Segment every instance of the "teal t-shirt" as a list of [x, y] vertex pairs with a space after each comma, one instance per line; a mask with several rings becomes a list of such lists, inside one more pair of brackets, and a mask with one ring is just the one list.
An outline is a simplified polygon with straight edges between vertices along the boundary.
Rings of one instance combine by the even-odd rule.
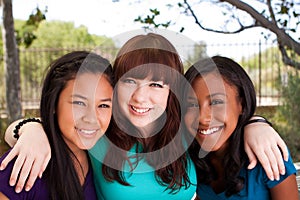
[[285, 175], [280, 175], [280, 180], [276, 181], [276, 180], [272, 181], [268, 178], [262, 166], [258, 163], [254, 169], [250, 170], [245, 167], [241, 170], [240, 175], [245, 178], [245, 184], [243, 189], [237, 194], [233, 195], [229, 197], [226, 197], [225, 192], [220, 193], [216, 194], [210, 186], [204, 184], [198, 183], [197, 190], [197, 194], [201, 199], [210, 200], [254, 200], [252, 199], [259, 200], [267, 200], [271, 199], [270, 193], [270, 189], [280, 183], [285, 179], [292, 174], [296, 174], [296, 170], [293, 164], [292, 158], [289, 156], [289, 160], [285, 163], [286, 171]]
[[[107, 142], [105, 139], [101, 139], [89, 152], [91, 160], [94, 173], [94, 179], [98, 198], [108, 200], [116, 200], [114, 199], [123, 200], [139, 199], [148, 200], [190, 200], [194, 195], [196, 191], [196, 171], [194, 165], [190, 159], [188, 161], [188, 173], [191, 183], [188, 188], [183, 187], [175, 193], [171, 193], [171, 190], [167, 189], [167, 186], [161, 185], [156, 179], [155, 175], [155, 171], [144, 159], [140, 159], [132, 172], [127, 171], [123, 173], [126, 181], [131, 185], [129, 186], [125, 186], [121, 184], [116, 181], [110, 182], [106, 181], [102, 174], [102, 162], [104, 157], [107, 150]], [[123, 169], [130, 169], [127, 161]]]

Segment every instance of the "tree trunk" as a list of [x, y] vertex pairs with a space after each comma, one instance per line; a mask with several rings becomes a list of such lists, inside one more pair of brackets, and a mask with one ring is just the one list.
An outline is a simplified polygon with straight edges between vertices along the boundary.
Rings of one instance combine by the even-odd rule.
[[21, 93], [20, 86], [20, 69], [18, 49], [16, 39], [15, 37], [14, 22], [12, 10], [12, 0], [2, 0], [3, 25], [2, 30], [4, 50], [4, 62], [6, 90], [6, 97], [8, 117], [9, 122], [13, 121], [22, 117]]

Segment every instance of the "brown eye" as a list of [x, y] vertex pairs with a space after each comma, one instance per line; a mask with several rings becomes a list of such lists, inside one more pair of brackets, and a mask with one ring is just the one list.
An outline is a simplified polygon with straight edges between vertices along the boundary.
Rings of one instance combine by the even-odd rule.
[[224, 101], [219, 99], [215, 99], [217, 100], [212, 100], [210, 105], [213, 105], [224, 104]]
[[72, 104], [77, 105], [86, 106], [86, 104], [84, 102], [80, 101], [72, 101]]
[[199, 108], [199, 107], [198, 103], [188, 102], [187, 107], [190, 108]]
[[97, 107], [100, 108], [110, 108], [110, 105], [106, 104], [101, 104]]
[[151, 83], [150, 86], [151, 87], [163, 88], [163, 85], [156, 83]]
[[128, 78], [124, 79], [123, 78], [122, 82], [130, 84], [136, 84], [135, 80]]

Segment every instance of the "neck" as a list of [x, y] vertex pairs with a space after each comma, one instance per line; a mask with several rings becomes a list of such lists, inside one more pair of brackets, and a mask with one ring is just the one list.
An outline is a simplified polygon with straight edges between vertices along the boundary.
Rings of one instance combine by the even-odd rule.
[[217, 176], [216, 179], [211, 182], [210, 185], [216, 193], [219, 193], [224, 191], [226, 187], [224, 176], [224, 170], [223, 160], [226, 153], [228, 149], [228, 145], [223, 145], [223, 147], [216, 151], [210, 153], [209, 155], [209, 159], [215, 171]]
[[87, 154], [84, 150], [79, 150], [81, 151], [73, 152], [75, 156], [74, 158], [73, 156], [73, 163], [79, 179], [80, 180], [80, 184], [83, 185], [85, 181], [85, 179], [89, 169], [88, 155]]

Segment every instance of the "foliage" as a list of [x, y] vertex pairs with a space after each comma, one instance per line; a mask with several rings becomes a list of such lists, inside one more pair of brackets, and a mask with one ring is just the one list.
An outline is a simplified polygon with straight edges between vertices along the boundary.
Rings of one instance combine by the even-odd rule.
[[194, 63], [198, 61], [199, 59], [207, 57], [207, 53], [206, 44], [203, 42], [199, 42], [201, 43], [194, 44], [194, 50], [193, 54], [189, 55], [188, 56], [188, 60], [192, 63]]
[[28, 20], [21, 26], [18, 27], [20, 28], [15, 28], [16, 34], [16, 39], [19, 46], [25, 46], [26, 48], [30, 46], [32, 43], [37, 37], [35, 34], [35, 32], [38, 28], [40, 23], [46, 19], [45, 12], [46, 14], [47, 10], [41, 11], [38, 7], [32, 12], [34, 13], [30, 14]]
[[242, 58], [240, 63], [245, 69], [250, 76], [255, 86], [256, 92], [258, 96], [272, 96], [274, 97], [279, 95], [279, 88], [281, 83], [279, 81], [281, 80], [283, 67], [284, 65], [280, 58], [280, 54], [279, 49], [271, 46], [270, 47], [266, 46], [268, 47], [264, 50], [247, 58]]
[[45, 21], [41, 23], [39, 28], [36, 32], [37, 39], [34, 41], [31, 47], [34, 48], [46, 47], [59, 48], [66, 47], [87, 46], [96, 45], [94, 39], [91, 34], [88, 33], [88, 29], [85, 26], [75, 27], [73, 22], [52, 21], [50, 22]]
[[[300, 69], [300, 64], [299, 60], [292, 56], [289, 51], [295, 53], [300, 56], [300, 40], [299, 35], [295, 34], [299, 31], [300, 17], [300, 4], [295, 0], [287, 0], [283, 1], [279, 0], [269, 1], [247, 1], [250, 3], [245, 3], [244, 1], [228, 0], [179, 0], [165, 5], [169, 8], [176, 8], [180, 13], [191, 17], [199, 27], [203, 30], [225, 34], [232, 34], [241, 32], [251, 28], [260, 27], [266, 29], [265, 38], [269, 38], [270, 35], [275, 36], [280, 51], [282, 56], [282, 61], [287, 65]], [[145, 28], [158, 27], [168, 28], [170, 26], [176, 24], [176, 19], [168, 19], [167, 22], [157, 22], [161, 12], [156, 8], [150, 8], [150, 13], [145, 17], [139, 16], [134, 20], [144, 25]], [[203, 8], [212, 8], [217, 6], [217, 10], [213, 10], [209, 13], [212, 16], [204, 16]], [[220, 23], [211, 23], [210, 18], [216, 18], [218, 15]], [[180, 32], [184, 31], [184, 26], [180, 28]]]
[[198, 42], [200, 43], [196, 43], [193, 45], [192, 52], [189, 52], [187, 56], [187, 60], [183, 59], [184, 63], [183, 62], [185, 70], [185, 71], [193, 64], [203, 58], [207, 57], [207, 51], [206, 44], [203, 42]]
[[[148, 15], [144, 18], [143, 18], [140, 16], [139, 16], [133, 21], [138, 22], [139, 22], [143, 24], [152, 25], [155, 27], [153, 28], [157, 28], [161, 27], [166, 28], [170, 26], [171, 22], [171, 21], [166, 22], [162, 23], [159, 23], [155, 21], [156, 17], [160, 15], [160, 10], [159, 12], [157, 8], [153, 9], [150, 9], [150, 13], [153, 15], [149, 16], [151, 15]], [[149, 28], [149, 26], [145, 26], [144, 28]], [[181, 32], [185, 29], [183, 29], [179, 32]]]
[[[38, 29], [33, 32], [36, 38], [27, 49], [24, 45], [19, 46], [20, 67], [22, 99], [23, 103], [27, 101], [32, 101], [39, 102], [39, 92], [45, 69], [49, 64], [49, 63], [63, 54], [73, 50], [94, 50], [101, 55], [111, 60], [115, 55], [117, 50], [113, 40], [104, 36], [99, 36], [90, 34], [85, 26], [75, 27], [72, 22], [52, 21], [48, 22], [43, 20], [39, 25]], [[5, 102], [5, 87], [4, 80], [0, 79], [0, 107], [1, 109], [6, 107]], [[15, 26], [17, 30], [20, 30], [27, 21], [15, 20]], [[4, 77], [4, 71], [2, 66], [0, 69], [0, 77]], [[0, 37], [0, 43], [2, 43], [2, 39]], [[0, 62], [1, 66], [4, 62]], [[3, 56], [3, 52], [1, 52]]]
[[300, 110], [300, 77], [298, 71], [288, 72], [288, 78], [287, 85], [283, 84], [282, 91], [282, 105], [278, 107], [276, 113], [274, 117], [274, 121], [276, 122], [277, 128], [282, 135], [285, 139], [291, 151], [294, 158], [299, 161], [300, 159], [299, 150], [300, 152], [300, 120], [299, 116]]

